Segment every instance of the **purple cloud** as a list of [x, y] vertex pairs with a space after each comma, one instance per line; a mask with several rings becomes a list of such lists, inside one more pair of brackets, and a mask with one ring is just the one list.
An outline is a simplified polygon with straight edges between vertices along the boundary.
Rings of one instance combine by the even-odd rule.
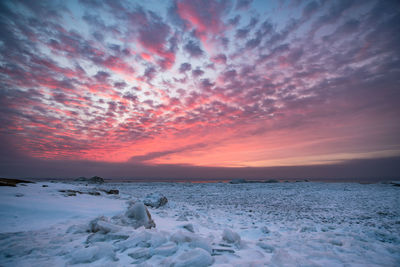
[[192, 57], [201, 57], [204, 53], [203, 51], [198, 44], [197, 44], [193, 41], [191, 40], [185, 44], [184, 48], [187, 53]]

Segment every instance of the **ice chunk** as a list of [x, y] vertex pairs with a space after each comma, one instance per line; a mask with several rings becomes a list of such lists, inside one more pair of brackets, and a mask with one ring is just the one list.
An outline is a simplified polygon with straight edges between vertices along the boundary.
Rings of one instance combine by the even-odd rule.
[[213, 261], [212, 256], [208, 252], [201, 248], [196, 248], [192, 250], [191, 250], [180, 255], [174, 265], [176, 267], [200, 267], [207, 266], [211, 265]]
[[269, 234], [270, 232], [269, 228], [267, 226], [263, 226], [262, 228], [261, 226], [261, 232], [265, 234]]
[[212, 252], [212, 248], [210, 244], [206, 239], [199, 237], [193, 240], [193, 241], [189, 243], [189, 246], [193, 248], [201, 248], [205, 250], [210, 253]]
[[171, 236], [170, 240], [178, 244], [184, 243], [188, 243], [189, 246], [193, 248], [201, 248], [211, 253], [212, 249], [212, 248], [208, 241], [205, 239], [192, 233], [188, 232], [186, 232], [178, 231]]
[[86, 224], [78, 225], [74, 225], [76, 224], [72, 225], [66, 230], [66, 234], [67, 233], [79, 234], [87, 232], [88, 228], [87, 230], [87, 226]]
[[148, 229], [149, 229], [156, 226], [154, 222], [151, 217], [150, 213], [142, 202], [137, 202], [134, 204], [126, 211], [125, 216], [130, 219], [131, 219], [131, 224], [132, 224], [134, 228], [139, 228], [137, 227], [143, 226]]
[[117, 260], [117, 258], [113, 249], [111, 245], [106, 243], [102, 243], [100, 244], [95, 245], [97, 246], [80, 249], [75, 251], [70, 255], [71, 259], [68, 263], [72, 264], [91, 263], [98, 260], [102, 258], [104, 258], [115, 261]]
[[165, 244], [156, 248], [149, 246], [151, 247], [138, 248], [133, 251], [127, 255], [135, 259], [137, 259], [146, 260], [150, 258], [154, 255], [166, 256], [170, 256], [174, 254], [178, 249], [177, 245], [173, 242], [169, 242]]
[[97, 233], [106, 234], [110, 232], [117, 232], [121, 228], [113, 224], [109, 223], [107, 218], [103, 216], [102, 216], [92, 220], [89, 224], [89, 231], [93, 233]]
[[134, 251], [128, 254], [131, 257], [135, 259], [148, 259], [152, 257], [151, 253], [149, 248], [139, 248]]
[[138, 246], [145, 247], [143, 246], [148, 246], [148, 241], [151, 239], [152, 235], [146, 231], [144, 231], [134, 236], [127, 239], [127, 240], [119, 242], [116, 244], [119, 249], [123, 251], [127, 249], [132, 248]]
[[153, 232], [152, 234], [151, 232], [151, 237], [149, 241], [148, 239], [148, 243], [149, 243], [151, 247], [158, 247], [163, 244], [167, 242], [167, 238], [162, 234], [157, 232]]
[[178, 248], [176, 244], [173, 242], [169, 242], [164, 244], [163, 245], [158, 247], [153, 250], [153, 254], [156, 255], [168, 256], [172, 255], [176, 252]]
[[189, 242], [190, 242], [195, 238], [193, 234], [186, 232], [179, 231], [175, 233], [170, 237], [170, 240], [178, 244], [180, 243]]
[[264, 242], [258, 242], [257, 245], [258, 246], [268, 253], [272, 253], [274, 251], [274, 247]]
[[179, 215], [179, 217], [177, 219], [177, 221], [188, 221], [187, 217], [184, 215], [183, 214]]
[[286, 250], [280, 249], [272, 256], [270, 264], [271, 263], [272, 266], [283, 266], [281, 267], [290, 266], [295, 266], [297, 265], [295, 260]]
[[107, 234], [95, 233], [90, 235], [89, 235], [86, 241], [86, 243], [104, 242], [114, 240], [125, 240], [129, 238], [129, 236], [124, 234], [113, 234], [109, 233]]
[[232, 230], [225, 228], [227, 229], [224, 229], [222, 238], [229, 243], [232, 243], [239, 244], [241, 240], [240, 235], [235, 232], [232, 231]]

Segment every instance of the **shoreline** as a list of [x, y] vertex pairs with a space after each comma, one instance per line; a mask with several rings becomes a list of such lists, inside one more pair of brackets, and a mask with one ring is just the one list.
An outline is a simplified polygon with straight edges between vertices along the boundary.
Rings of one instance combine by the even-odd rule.
[[[365, 179], [349, 178], [311, 178], [307, 179], [293, 178], [289, 179], [283, 178], [250, 179], [244, 179], [246, 182], [234, 182], [240, 179], [204, 179], [200, 178], [196, 179], [156, 178], [104, 178], [104, 183], [185, 183], [194, 184], [217, 183], [245, 184], [260, 183], [308, 183], [306, 182], [315, 183], [348, 183], [371, 184], [389, 184], [396, 181], [400, 181], [400, 178], [391, 178], [384, 179], [376, 178]], [[19, 180], [26, 183], [33, 182], [74, 182], [79, 183], [79, 181], [75, 181], [76, 178], [37, 178], [33, 177], [15, 178], [9, 178], [1, 177], [1, 179], [12, 180]]]

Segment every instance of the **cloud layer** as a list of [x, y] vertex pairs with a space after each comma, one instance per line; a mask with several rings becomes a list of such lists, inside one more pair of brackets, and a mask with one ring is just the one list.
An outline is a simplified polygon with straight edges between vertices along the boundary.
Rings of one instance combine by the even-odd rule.
[[400, 6], [398, 1], [278, 1], [271, 3], [260, 1], [183, 1], [163, 1], [159, 6], [148, 2], [79, 0], [62, 3], [58, 1], [1, 1], [0, 9], [0, 142], [9, 144], [7, 152], [43, 160], [57, 160], [123, 162], [146, 165], [172, 164], [223, 167], [255, 167], [322, 164], [341, 162], [345, 160], [395, 156], [400, 154], [400, 126], [398, 122], [400, 97]]

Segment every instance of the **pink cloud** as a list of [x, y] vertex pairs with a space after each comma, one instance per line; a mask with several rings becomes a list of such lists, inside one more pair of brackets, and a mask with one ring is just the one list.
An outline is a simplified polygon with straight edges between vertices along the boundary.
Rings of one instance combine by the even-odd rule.
[[205, 2], [200, 0], [186, 1], [181, 0], [177, 2], [177, 12], [180, 18], [184, 20], [188, 29], [194, 29], [196, 37], [200, 39], [204, 47], [208, 50], [210, 50], [210, 45], [212, 45], [208, 42], [218, 35], [220, 38], [223, 32], [227, 28], [224, 23], [222, 19], [223, 15], [228, 11], [230, 7], [228, 1], [216, 1], [214, 0]]

